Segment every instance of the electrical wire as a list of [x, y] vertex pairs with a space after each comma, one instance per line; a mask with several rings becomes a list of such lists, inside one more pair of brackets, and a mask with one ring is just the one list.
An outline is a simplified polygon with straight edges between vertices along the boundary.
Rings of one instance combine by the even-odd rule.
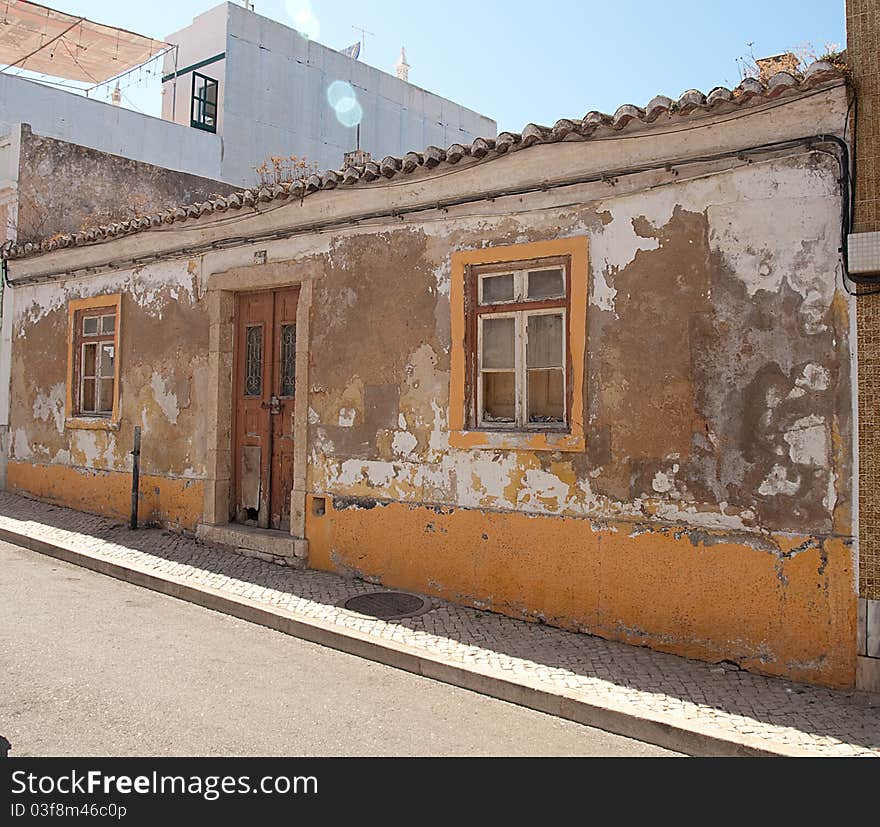
[[[852, 297], [868, 296], [880, 293], [880, 286], [865, 290], [850, 290], [848, 280], [857, 285], [876, 284], [880, 281], [877, 277], [855, 277], [848, 272], [848, 240], [855, 214], [856, 198], [856, 183], [857, 153], [851, 153], [848, 177], [849, 200], [843, 218], [842, 239], [842, 248], [844, 263], [841, 272], [842, 285], [845, 292]], [[843, 142], [848, 147], [846, 140], [849, 128], [851, 114], [853, 127], [852, 132], [855, 141], [858, 115], [858, 98], [853, 90], [847, 111], [843, 134]]]

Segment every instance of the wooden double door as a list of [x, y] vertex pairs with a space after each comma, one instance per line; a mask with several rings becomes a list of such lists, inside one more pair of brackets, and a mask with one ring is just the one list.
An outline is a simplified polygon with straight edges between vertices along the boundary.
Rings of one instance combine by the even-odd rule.
[[296, 316], [299, 288], [286, 288], [280, 290], [238, 294], [236, 301], [235, 326], [233, 464], [235, 499], [235, 520], [264, 528], [290, 530], [290, 498], [294, 476], [294, 423], [296, 336]]

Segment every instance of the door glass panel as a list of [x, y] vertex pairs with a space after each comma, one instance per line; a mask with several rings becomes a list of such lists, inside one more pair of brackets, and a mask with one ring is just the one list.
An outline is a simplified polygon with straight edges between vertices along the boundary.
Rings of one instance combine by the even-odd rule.
[[263, 334], [263, 325], [249, 325], [246, 329], [245, 378], [244, 383], [244, 394], [248, 397], [262, 397]]
[[280, 382], [280, 397], [293, 397], [295, 392], [295, 363], [296, 329], [295, 323], [281, 326], [280, 355], [281, 359]]
[[515, 366], [515, 318], [498, 318], [484, 317], [482, 321], [483, 347], [481, 367], [485, 369], [504, 370], [513, 370]]
[[109, 315], [101, 317], [102, 327], [102, 333], [113, 333], [115, 330], [115, 315]]
[[98, 317], [87, 317], [83, 319], [83, 331], [84, 335], [94, 335], [98, 333], [98, 324], [99, 320]]

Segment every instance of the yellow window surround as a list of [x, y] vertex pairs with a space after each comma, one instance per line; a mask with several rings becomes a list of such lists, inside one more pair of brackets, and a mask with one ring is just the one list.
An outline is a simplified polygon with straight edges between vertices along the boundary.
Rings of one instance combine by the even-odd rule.
[[[586, 349], [586, 324], [588, 285], [588, 240], [584, 237], [534, 242], [452, 253], [450, 291], [452, 336], [449, 397], [450, 446], [463, 449], [482, 448], [496, 450], [559, 451], [579, 452], [585, 450], [584, 419], [584, 392]], [[547, 431], [493, 431], [469, 428], [467, 412], [469, 404], [467, 384], [467, 318], [465, 302], [468, 268], [477, 265], [524, 261], [567, 256], [570, 261], [569, 291], [570, 295], [569, 349], [571, 356], [571, 404], [569, 428], [566, 433]]]
[[[120, 357], [121, 303], [122, 295], [118, 293], [70, 300], [68, 307], [69, 322], [68, 341], [67, 387], [65, 413], [65, 427], [71, 429], [100, 430], [118, 430], [120, 413], [119, 404], [120, 380]], [[76, 321], [78, 313], [98, 308], [114, 309], [116, 319], [114, 333], [115, 362], [112, 412], [109, 417], [103, 416], [91, 416], [79, 414], [74, 403], [74, 394], [77, 390], [76, 385], [76, 354], [74, 350], [76, 338]]]

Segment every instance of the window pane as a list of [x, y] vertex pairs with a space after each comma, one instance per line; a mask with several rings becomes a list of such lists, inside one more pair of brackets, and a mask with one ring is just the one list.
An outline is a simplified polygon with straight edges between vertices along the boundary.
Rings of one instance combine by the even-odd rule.
[[558, 368], [548, 370], [528, 370], [528, 421], [533, 424], [544, 423], [564, 423], [564, 390], [563, 371]]
[[244, 396], [253, 397], [258, 397], [262, 395], [263, 337], [263, 329], [261, 325], [253, 325], [246, 328], [245, 380]]
[[83, 379], [82, 384], [82, 412], [95, 412], [95, 402], [96, 380], [92, 379]]
[[94, 377], [96, 374], [96, 362], [97, 344], [88, 344], [83, 346], [83, 356], [82, 375], [85, 377]]
[[104, 413], [112, 413], [114, 386], [114, 379], [100, 379], [100, 403], [99, 412]]
[[511, 301], [514, 299], [514, 278], [513, 274], [505, 274], [503, 275], [482, 277], [481, 281], [482, 285], [482, 304], [492, 304], [500, 302]]
[[483, 348], [482, 359], [482, 368], [489, 369], [511, 370], [515, 368], [515, 320], [511, 318], [493, 318], [484, 316], [482, 320], [482, 344]]
[[98, 333], [98, 325], [99, 321], [98, 317], [87, 317], [83, 319], [83, 333], [86, 335], [94, 335]]
[[218, 85], [216, 81], [206, 82], [205, 87], [205, 98], [211, 109], [212, 112], [216, 106], [217, 98]]
[[533, 315], [528, 317], [527, 340], [527, 368], [535, 368], [554, 367], [561, 368], [563, 364], [563, 318], [561, 314]]
[[102, 333], [113, 333], [115, 329], [115, 315], [108, 315], [101, 317], [102, 327], [101, 326]]
[[114, 366], [115, 358], [115, 346], [112, 344], [101, 344], [100, 373], [100, 377], [115, 377], [115, 372]]
[[515, 391], [516, 381], [514, 372], [494, 372], [482, 374], [483, 388], [483, 413], [482, 418], [484, 422], [494, 422], [511, 423], [515, 421]]
[[563, 269], [554, 269], [528, 272], [528, 299], [542, 299], [563, 297], [565, 295]]

